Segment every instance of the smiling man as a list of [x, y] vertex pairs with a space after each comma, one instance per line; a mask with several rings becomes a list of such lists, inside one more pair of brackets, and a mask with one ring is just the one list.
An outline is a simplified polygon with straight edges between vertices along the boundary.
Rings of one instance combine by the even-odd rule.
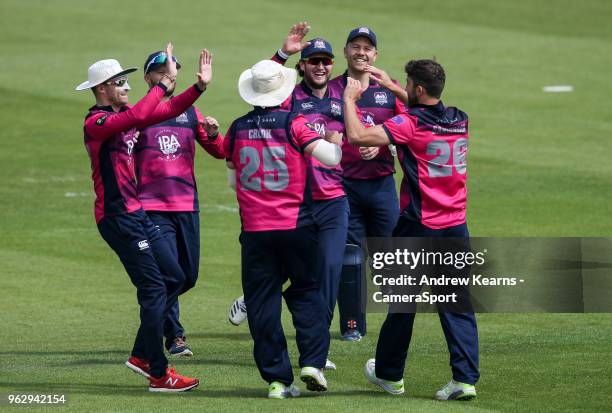
[[[459, 238], [467, 240], [469, 236], [466, 220], [467, 182], [468, 115], [457, 108], [445, 106], [440, 99], [445, 85], [445, 72], [440, 64], [432, 60], [411, 60], [405, 65], [406, 79], [406, 89], [409, 107], [407, 112], [396, 116], [377, 126], [365, 128], [356, 114], [356, 103], [364, 89], [358, 81], [350, 79], [343, 98], [346, 110], [345, 124], [351, 143], [362, 147], [373, 147], [392, 143], [397, 145], [399, 159], [404, 175], [401, 187], [401, 216], [392, 234], [397, 237]], [[438, 307], [440, 320], [450, 355], [452, 380], [435, 394], [437, 400], [466, 400], [476, 397], [475, 384], [480, 377], [479, 368], [478, 337], [476, 318], [473, 312], [452, 312]], [[403, 375], [415, 317], [415, 313], [389, 312], [381, 328], [376, 351], [376, 358], [367, 361], [365, 368], [367, 379], [392, 394], [404, 393]]]
[[[361, 251], [365, 237], [386, 237], [391, 235], [399, 214], [399, 204], [393, 176], [394, 172], [394, 160], [390, 147], [383, 145], [375, 147], [360, 148], [351, 144], [345, 139], [342, 147], [343, 153], [342, 161], [344, 189], [348, 197], [350, 212], [347, 242], [347, 263], [343, 268], [338, 298], [342, 339], [350, 341], [358, 341], [366, 332], [366, 318], [362, 307], [363, 297], [362, 273], [363, 259]], [[370, 68], [378, 58], [378, 43], [376, 33], [369, 27], [359, 27], [352, 30], [347, 37], [344, 53], [347, 63], [347, 72], [329, 81], [328, 88], [343, 91], [349, 78], [359, 81], [365, 90], [356, 103], [364, 123], [371, 126], [380, 124], [405, 110], [403, 102], [389, 89], [376, 82], [370, 75]]]
[[[308, 23], [304, 22], [293, 26], [284, 42], [282, 47], [272, 59], [284, 65], [291, 55], [301, 52], [296, 68], [302, 80], [295, 88], [292, 94], [280, 107], [304, 116], [322, 137], [344, 133], [344, 125], [342, 103], [342, 89], [327, 87], [332, 72], [334, 55], [331, 44], [322, 38], [316, 38], [306, 42], [302, 42], [309, 28]], [[306, 159], [309, 190], [312, 198], [312, 213], [317, 235], [317, 249], [318, 267], [315, 273], [318, 278], [321, 294], [327, 306], [326, 320], [329, 328], [331, 324], [337, 298], [348, 224], [348, 204], [343, 187], [341, 165], [329, 167], [307, 154]], [[246, 319], [246, 307], [240, 297], [231, 307], [229, 317], [232, 324], [239, 324]], [[328, 359], [326, 363], [326, 369], [336, 369], [335, 364]]]
[[199, 379], [184, 377], [168, 366], [168, 362], [164, 354], [162, 342], [164, 321], [168, 310], [176, 300], [185, 282], [185, 276], [172, 253], [168, 242], [143, 211], [138, 195], [135, 177], [133, 153], [138, 141], [138, 130], [181, 114], [197, 100], [212, 78], [212, 71], [209, 51], [201, 51], [197, 83], [171, 101], [159, 103], [163, 96], [174, 87], [177, 70], [172, 55], [172, 46], [169, 42], [166, 49], [166, 72], [157, 84], [134, 107], [127, 104], [129, 87], [126, 76], [137, 68], [122, 69], [118, 61], [113, 59], [102, 60], [91, 65], [88, 71], [88, 80], [77, 86], [77, 90], [91, 90], [97, 103], [90, 108], [84, 122], [84, 142], [91, 161], [92, 176], [96, 196], [94, 209], [97, 226], [102, 237], [118, 256], [137, 291], [137, 297], [140, 308], [140, 324], [131, 355], [125, 365], [149, 379], [149, 390], [155, 392], [178, 392], [192, 389], [199, 384]]
[[[139, 142], [135, 152], [135, 169], [138, 185], [138, 194], [141, 203], [148, 216], [170, 242], [172, 249], [187, 279], [181, 291], [181, 295], [194, 287], [198, 278], [200, 257], [200, 236], [199, 203], [194, 168], [196, 142], [212, 156], [218, 159], [224, 158], [222, 135], [218, 131], [219, 123], [213, 117], [204, 117], [195, 106], [190, 106], [187, 110], [177, 116], [145, 128], [140, 131]], [[178, 299], [170, 309], [164, 326], [165, 346], [171, 356], [190, 356], [194, 353], [187, 344], [183, 326], [179, 320], [179, 304]], [[144, 64], [144, 78], [151, 90], [168, 74], [166, 64], [167, 54], [161, 50], [149, 55]], [[173, 100], [174, 85], [170, 87], [161, 101], [166, 102]], [[181, 67], [174, 55], [178, 71]]]

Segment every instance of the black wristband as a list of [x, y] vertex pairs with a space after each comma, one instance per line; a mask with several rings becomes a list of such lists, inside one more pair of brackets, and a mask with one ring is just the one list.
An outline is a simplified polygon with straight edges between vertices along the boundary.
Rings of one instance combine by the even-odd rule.
[[194, 84], [195, 88], [199, 91], [197, 92], [203, 93], [206, 89], [206, 87], [203, 88], [205, 89], [200, 89], [199, 83], [195, 83], [197, 84]]
[[208, 136], [208, 140], [213, 140], [217, 139], [217, 138], [219, 135], [218, 131], [215, 135], [211, 136], [212, 135], [206, 135]]
[[156, 85], [163, 89], [164, 93], [167, 92], [168, 88], [167, 86], [160, 82]]

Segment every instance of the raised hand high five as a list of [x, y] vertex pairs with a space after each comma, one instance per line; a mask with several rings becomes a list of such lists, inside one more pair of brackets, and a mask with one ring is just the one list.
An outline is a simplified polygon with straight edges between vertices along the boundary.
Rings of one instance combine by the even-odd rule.
[[168, 42], [166, 48], [166, 60], [165, 64], [166, 72], [160, 81], [165, 87], [169, 88], [176, 82], [177, 72], [176, 62], [174, 61], [173, 54], [173, 46], [171, 42]]
[[301, 23], [294, 24], [290, 30], [285, 40], [281, 49], [283, 53], [287, 54], [289, 56], [299, 52], [309, 45], [309, 42], [302, 42], [304, 38], [309, 31], [310, 27], [307, 22], [299, 22]]
[[207, 49], [203, 49], [200, 54], [199, 63], [199, 72], [197, 73], [198, 81], [198, 87], [202, 90], [206, 89], [207, 85], [211, 82], [212, 78], [212, 55]]

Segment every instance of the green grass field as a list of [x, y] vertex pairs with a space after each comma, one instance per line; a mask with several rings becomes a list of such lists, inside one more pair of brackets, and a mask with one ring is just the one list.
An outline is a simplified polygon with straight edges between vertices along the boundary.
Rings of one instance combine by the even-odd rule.
[[[418, 315], [406, 375], [407, 395], [392, 398], [367, 384], [362, 373], [363, 363], [373, 355], [382, 315], [371, 315], [368, 337], [357, 344], [332, 341], [331, 354], [339, 370], [328, 374], [330, 392], [282, 402], [265, 400], [267, 388], [256, 371], [248, 328], [230, 326], [226, 319], [227, 306], [240, 294], [238, 224], [234, 194], [227, 189], [223, 163], [198, 154], [197, 165], [202, 211], [202, 249], [201, 278], [197, 287], [181, 299], [184, 324], [196, 357], [175, 362], [181, 372], [202, 378], [198, 390], [181, 395], [157, 395], [146, 392], [146, 382], [123, 367], [137, 327], [136, 295], [118, 259], [99, 236], [92, 214], [93, 195], [89, 163], [82, 141], [82, 120], [93, 100], [90, 93], [76, 93], [73, 88], [86, 78], [87, 67], [98, 59], [115, 57], [125, 66], [142, 66], [146, 56], [172, 39], [183, 66], [179, 80], [179, 90], [193, 83], [198, 49], [206, 47], [214, 51], [214, 81], [198, 104], [204, 113], [217, 117], [225, 127], [249, 107], [239, 99], [236, 86], [239, 73], [258, 60], [272, 56], [292, 23], [308, 19], [312, 35], [326, 37], [337, 48], [335, 74], [341, 74], [345, 63], [340, 52], [349, 29], [366, 24], [376, 30], [379, 38], [379, 65], [403, 83], [402, 66], [409, 58], [434, 56], [446, 67], [447, 87], [443, 101], [463, 108], [471, 117], [469, 225], [474, 236], [612, 236], [612, 175], [612, 86], [611, 77], [612, 3], [605, 1], [389, 1], [371, 2], [197, 1], [35, 1], [1, 0], [0, 5], [0, 176], [0, 392], [68, 393], [68, 411], [339, 411], [609, 411], [612, 407], [612, 316], [608, 314], [484, 314], [479, 316], [482, 378], [478, 386], [479, 398], [468, 404], [447, 404], [431, 400], [435, 390], [449, 380], [448, 355], [436, 315]], [[141, 70], [130, 77], [132, 103], [146, 92]], [[542, 93], [543, 85], [573, 84], [574, 93]], [[293, 329], [285, 318], [292, 354], [296, 360]]]

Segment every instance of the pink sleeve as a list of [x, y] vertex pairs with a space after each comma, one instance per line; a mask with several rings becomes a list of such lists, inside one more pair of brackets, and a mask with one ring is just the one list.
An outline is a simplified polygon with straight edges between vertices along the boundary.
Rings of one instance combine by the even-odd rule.
[[404, 104], [400, 99], [396, 97], [395, 100], [395, 105], [394, 114], [396, 115], [407, 112], [406, 111], [406, 108]]
[[298, 115], [292, 120], [291, 125], [291, 136], [298, 147], [299, 147], [302, 152], [306, 146], [315, 141], [321, 138], [320, 134], [316, 131], [313, 125], [307, 122], [306, 118], [302, 115]]
[[200, 96], [202, 92], [201, 93], [194, 84], [179, 95], [159, 104], [155, 109], [151, 116], [147, 117], [143, 124], [139, 125], [141, 129], [164, 121], [174, 117], [176, 117], [186, 111]]
[[413, 140], [416, 130], [416, 118], [405, 113], [394, 116], [383, 123], [383, 128], [386, 132], [392, 144], [400, 145], [408, 143], [412, 138]]
[[290, 111], [292, 110], [292, 99], [293, 95], [291, 95], [280, 105], [281, 109], [282, 109]]
[[231, 161], [231, 155], [233, 155], [229, 152], [231, 151], [230, 145], [231, 141], [231, 129], [232, 131], [231, 125], [230, 127], [225, 135], [225, 137], [223, 140], [223, 150], [225, 158], [227, 161]]
[[85, 123], [85, 131], [93, 140], [104, 140], [109, 138], [119, 132], [126, 131], [139, 125], [147, 119], [155, 109], [165, 92], [162, 87], [156, 86], [149, 91], [138, 103], [129, 109], [118, 113], [102, 112], [88, 118]]
[[196, 127], [196, 138], [198, 142], [209, 154], [215, 158], [220, 159], [224, 158], [224, 141], [223, 136], [220, 132], [215, 139], [210, 139], [208, 135], [204, 129], [201, 123], [204, 121], [204, 117], [198, 109], [194, 107], [198, 123]]

